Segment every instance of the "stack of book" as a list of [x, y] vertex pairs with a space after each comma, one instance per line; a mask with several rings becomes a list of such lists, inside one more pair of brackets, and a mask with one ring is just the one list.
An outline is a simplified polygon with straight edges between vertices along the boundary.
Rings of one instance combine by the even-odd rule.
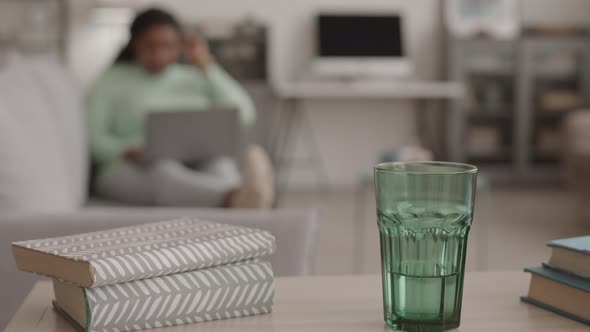
[[45, 275], [53, 278], [55, 296], [54, 307], [80, 331], [129, 331], [271, 312], [274, 293], [271, 264], [261, 259], [273, 253], [275, 246], [274, 237], [265, 231], [221, 224], [188, 218], [174, 220], [64, 237], [17, 242], [13, 243], [13, 252], [18, 269]]
[[524, 271], [531, 273], [531, 280], [528, 295], [520, 299], [524, 301], [586, 324], [590, 325], [590, 236], [578, 237], [551, 241], [546, 244], [552, 249], [552, 254], [548, 262], [539, 267], [528, 268]]

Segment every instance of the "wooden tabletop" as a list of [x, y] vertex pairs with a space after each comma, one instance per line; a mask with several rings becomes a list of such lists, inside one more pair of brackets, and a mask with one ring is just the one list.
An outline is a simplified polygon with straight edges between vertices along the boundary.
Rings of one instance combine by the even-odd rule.
[[[374, 276], [352, 276], [298, 277], [276, 279], [276, 294], [274, 312], [270, 314], [208, 322], [198, 323], [198, 332], [217, 331], [255, 332], [274, 331], [320, 331], [324, 332], [333, 331], [343, 332], [350, 331], [390, 331], [383, 323], [380, 277]], [[473, 272], [466, 276], [461, 327], [457, 331], [523, 331], [587, 331], [587, 326], [521, 302], [518, 297], [525, 294], [528, 289], [529, 276], [522, 272]], [[38, 331], [53, 332], [75, 332], [73, 328], [53, 311], [51, 304], [52, 288], [49, 281], [43, 281], [36, 284], [5, 331], [10, 332]], [[195, 331], [196, 325], [184, 325], [175, 327], [149, 330], [167, 332]]]
[[402, 80], [395, 81], [381, 80], [352, 80], [348, 81], [328, 80], [304, 80], [281, 85], [276, 85], [273, 87], [276, 93], [282, 98], [315, 99], [325, 99], [360, 98], [409, 99], [460, 99], [465, 97], [465, 88], [463, 84], [458, 82], [444, 81], [424, 81]]

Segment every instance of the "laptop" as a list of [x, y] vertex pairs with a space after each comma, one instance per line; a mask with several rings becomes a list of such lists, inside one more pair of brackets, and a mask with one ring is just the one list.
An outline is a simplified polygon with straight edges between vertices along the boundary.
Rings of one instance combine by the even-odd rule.
[[145, 157], [147, 161], [163, 159], [172, 159], [188, 163], [201, 162], [215, 157], [226, 156], [237, 158], [239, 153], [242, 133], [237, 110], [233, 109], [213, 108], [201, 111], [153, 112], [147, 115], [145, 135]]

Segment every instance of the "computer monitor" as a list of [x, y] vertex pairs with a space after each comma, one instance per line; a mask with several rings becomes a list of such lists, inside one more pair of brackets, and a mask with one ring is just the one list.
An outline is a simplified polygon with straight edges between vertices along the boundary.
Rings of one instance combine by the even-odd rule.
[[321, 13], [317, 16], [316, 29], [316, 56], [313, 63], [313, 72], [320, 75], [366, 77], [377, 76], [390, 76], [397, 77], [410, 75], [412, 69], [405, 43], [403, 21], [403, 17], [398, 14], [381, 14]]

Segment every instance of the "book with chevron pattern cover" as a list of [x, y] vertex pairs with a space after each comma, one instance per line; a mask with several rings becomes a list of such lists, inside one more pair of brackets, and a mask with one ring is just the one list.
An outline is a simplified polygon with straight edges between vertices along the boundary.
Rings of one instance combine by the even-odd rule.
[[274, 292], [273, 275], [270, 263], [261, 261], [248, 261], [239, 263], [170, 275], [93, 288], [84, 288], [54, 280], [55, 299], [54, 304], [57, 311], [63, 315], [77, 328], [84, 331], [119, 332], [153, 328], [266, 313], [272, 310]]
[[85, 287], [91, 288], [200, 269], [262, 257], [272, 254], [275, 248], [275, 238], [267, 231], [218, 223], [192, 218], [180, 218], [178, 219], [76, 235], [37, 240], [14, 242], [12, 246], [17, 267], [22, 270], [45, 275]]

